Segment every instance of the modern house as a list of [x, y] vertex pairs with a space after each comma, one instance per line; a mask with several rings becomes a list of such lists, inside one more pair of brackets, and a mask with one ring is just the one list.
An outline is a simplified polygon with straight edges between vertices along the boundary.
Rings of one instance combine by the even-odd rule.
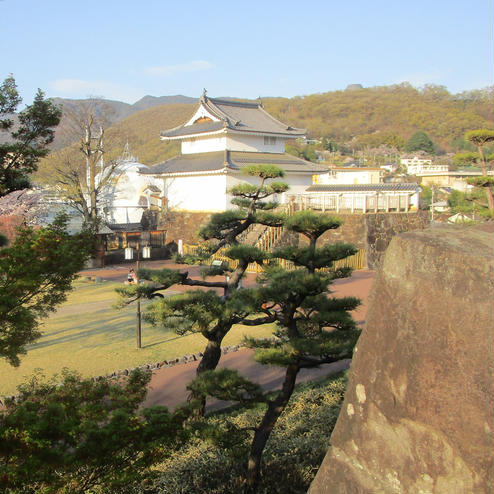
[[443, 165], [433, 164], [431, 159], [415, 156], [412, 158], [401, 158], [401, 164], [407, 167], [407, 175], [418, 175], [422, 173], [439, 172], [448, 172], [448, 165]]
[[[447, 187], [464, 192], [472, 190], [473, 187], [467, 183], [467, 178], [474, 178], [482, 175], [481, 171], [468, 170], [448, 171], [440, 171], [426, 170], [416, 174], [416, 176], [421, 178], [421, 185], [431, 186], [434, 185], [442, 187]], [[494, 172], [488, 170], [488, 175], [493, 175]]]
[[313, 179], [313, 184], [341, 184], [377, 184], [382, 182], [383, 170], [377, 167], [362, 167], [358, 168], [342, 167], [331, 167], [327, 174], [315, 175]]
[[[154, 177], [154, 183], [162, 192], [162, 198], [169, 210], [196, 212], [214, 212], [223, 211], [231, 207], [231, 196], [228, 191], [234, 186], [240, 183], [259, 183], [256, 179], [245, 174], [244, 169], [250, 165], [265, 164], [276, 165], [285, 171], [284, 181], [290, 185], [290, 193], [302, 193], [313, 183], [312, 176], [328, 172], [326, 168], [285, 153], [286, 140], [304, 137], [305, 130], [294, 128], [277, 120], [265, 111], [262, 102], [245, 102], [208, 98], [204, 92], [200, 99], [199, 105], [193, 116], [181, 126], [161, 132], [162, 141], [181, 141], [181, 154], [149, 168], [139, 170], [140, 177]], [[286, 198], [284, 193], [278, 200], [285, 203]]]

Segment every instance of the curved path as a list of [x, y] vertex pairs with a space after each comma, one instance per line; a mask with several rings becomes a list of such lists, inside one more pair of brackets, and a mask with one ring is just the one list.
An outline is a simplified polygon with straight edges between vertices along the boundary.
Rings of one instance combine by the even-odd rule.
[[[195, 372], [198, 362], [191, 362], [154, 371], [149, 390], [144, 406], [163, 405], [172, 409], [185, 401], [187, 395], [186, 386], [195, 376]], [[262, 385], [265, 390], [278, 389], [284, 376], [283, 369], [272, 366], [260, 365], [253, 360], [253, 350], [241, 349], [238, 351], [222, 355], [219, 367], [228, 367], [237, 370], [250, 379]], [[362, 300], [361, 306], [354, 311], [353, 315], [358, 324], [363, 326], [367, 311], [367, 300], [374, 275], [374, 271], [362, 270], [354, 272], [350, 278], [335, 281], [332, 286], [332, 290], [335, 296], [356, 296]], [[348, 368], [351, 360], [344, 360], [336, 363], [324, 365], [317, 369], [305, 369], [300, 372], [296, 382], [300, 382], [322, 378], [329, 374]], [[132, 265], [128, 264], [95, 270], [86, 270], [80, 273], [83, 276], [99, 276], [104, 279], [116, 281], [125, 281], [128, 270]], [[169, 267], [189, 271], [192, 276], [199, 276], [199, 268], [195, 266], [174, 265], [169, 261], [147, 261], [144, 266], [152, 268]], [[255, 275], [248, 274], [243, 286], [255, 285]], [[220, 407], [222, 403], [213, 401], [207, 405], [209, 409]], [[185, 291], [191, 288], [183, 286], [173, 286], [178, 291]]]

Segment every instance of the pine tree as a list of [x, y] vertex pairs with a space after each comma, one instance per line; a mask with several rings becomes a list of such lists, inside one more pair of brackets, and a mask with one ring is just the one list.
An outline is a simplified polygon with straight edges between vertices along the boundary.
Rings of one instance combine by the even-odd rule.
[[0, 248], [0, 358], [6, 358], [11, 365], [19, 365], [19, 355], [26, 352], [26, 345], [33, 342], [41, 336], [39, 329], [39, 320], [45, 317], [66, 299], [67, 293], [71, 290], [72, 282], [83, 267], [94, 239], [89, 232], [71, 236], [66, 232], [67, 216], [61, 215], [50, 225], [37, 229], [27, 226], [18, 227], [16, 238], [10, 246]]
[[359, 305], [359, 300], [352, 297], [339, 298], [331, 297], [330, 285], [335, 279], [347, 277], [352, 273], [350, 268], [334, 268], [334, 262], [355, 253], [356, 249], [349, 244], [339, 243], [317, 247], [317, 241], [326, 230], [338, 228], [341, 223], [340, 219], [310, 211], [301, 211], [286, 220], [285, 227], [308, 238], [308, 245], [301, 247], [287, 247], [274, 251], [271, 256], [293, 262], [297, 268], [292, 272], [275, 265], [269, 267], [259, 281], [259, 286], [252, 295], [251, 300], [255, 302], [251, 310], [263, 314], [266, 319], [276, 321], [278, 326], [273, 338], [267, 339], [246, 338], [246, 345], [257, 350], [255, 358], [260, 363], [279, 366], [286, 369], [284, 381], [280, 390], [272, 397], [262, 394], [258, 387], [233, 371], [222, 369], [221, 374], [208, 372], [198, 377], [189, 387], [194, 390], [209, 394], [220, 399], [234, 400], [239, 395], [243, 404], [255, 401], [266, 401], [267, 409], [262, 420], [255, 430], [251, 446], [247, 472], [248, 491], [255, 489], [259, 482], [263, 450], [278, 419], [290, 400], [299, 371], [351, 357], [359, 332], [353, 319], [349, 313]]
[[12, 118], [21, 101], [14, 78], [11, 74], [0, 86], [0, 196], [29, 186], [28, 175], [37, 169], [38, 160], [48, 154], [48, 146], [54, 139], [54, 127], [58, 125], [61, 115], [61, 110], [50, 101], [45, 99], [42, 91], [38, 90], [33, 102], [17, 115], [17, 122]]
[[[143, 317], [150, 322], [172, 329], [181, 334], [192, 332], [200, 333], [208, 340], [202, 358], [197, 370], [199, 374], [205, 371], [215, 369], [220, 359], [222, 341], [234, 324], [256, 325], [275, 321], [271, 316], [262, 316], [248, 320], [255, 302], [252, 289], [238, 289], [245, 271], [250, 263], [262, 263], [268, 258], [269, 254], [251, 245], [241, 244], [242, 237], [251, 226], [258, 224], [277, 227], [283, 225], [284, 215], [273, 211], [278, 205], [276, 201], [268, 200], [288, 189], [287, 184], [274, 180], [283, 177], [284, 171], [272, 165], [254, 165], [246, 168], [245, 174], [259, 179], [259, 185], [244, 183], [231, 189], [232, 203], [238, 208], [213, 215], [209, 223], [201, 230], [200, 235], [205, 242], [202, 258], [207, 257], [221, 249], [226, 249], [222, 254], [238, 265], [233, 270], [227, 263], [217, 266], [210, 266], [202, 270], [203, 280], [195, 280], [189, 277], [188, 272], [166, 269], [158, 270], [140, 269], [138, 274], [139, 278], [153, 283], [126, 287], [117, 290], [122, 297], [121, 304], [128, 304], [140, 297], [152, 298], [156, 299]], [[202, 287], [210, 290], [193, 290], [179, 296], [164, 298], [160, 292], [175, 284]], [[227, 275], [226, 281], [207, 281], [208, 276]], [[203, 395], [195, 393], [194, 397], [205, 403]], [[220, 288], [221, 294], [216, 292]]]

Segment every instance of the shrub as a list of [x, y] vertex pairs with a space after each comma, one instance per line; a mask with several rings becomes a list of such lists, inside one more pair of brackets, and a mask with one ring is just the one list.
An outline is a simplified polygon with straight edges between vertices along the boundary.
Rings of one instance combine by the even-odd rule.
[[[326, 453], [330, 436], [338, 415], [346, 384], [346, 378], [340, 375], [319, 382], [299, 385], [285, 412], [280, 418], [265, 449], [262, 480], [258, 492], [268, 494], [297, 494], [306, 492]], [[182, 449], [159, 467], [162, 475], [154, 490], [157, 494], [177, 494], [195, 492], [206, 492], [210, 494], [230, 494], [234, 492], [241, 492], [243, 488], [251, 433], [244, 430], [253, 427], [264, 413], [265, 407], [260, 405], [250, 410], [231, 410], [214, 413], [207, 418], [207, 425], [216, 431], [224, 431], [214, 440], [202, 440], [199, 434], [185, 445]], [[237, 434], [225, 424], [233, 424], [236, 428]]]

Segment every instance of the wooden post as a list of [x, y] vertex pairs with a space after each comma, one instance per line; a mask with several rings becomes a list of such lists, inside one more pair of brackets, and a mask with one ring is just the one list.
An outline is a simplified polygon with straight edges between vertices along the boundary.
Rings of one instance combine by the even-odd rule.
[[367, 196], [368, 198], [367, 194], [364, 195], [363, 208], [363, 213], [365, 214], [367, 211]]
[[338, 214], [339, 210], [339, 202], [340, 196], [338, 193], [336, 196], [336, 211]]

